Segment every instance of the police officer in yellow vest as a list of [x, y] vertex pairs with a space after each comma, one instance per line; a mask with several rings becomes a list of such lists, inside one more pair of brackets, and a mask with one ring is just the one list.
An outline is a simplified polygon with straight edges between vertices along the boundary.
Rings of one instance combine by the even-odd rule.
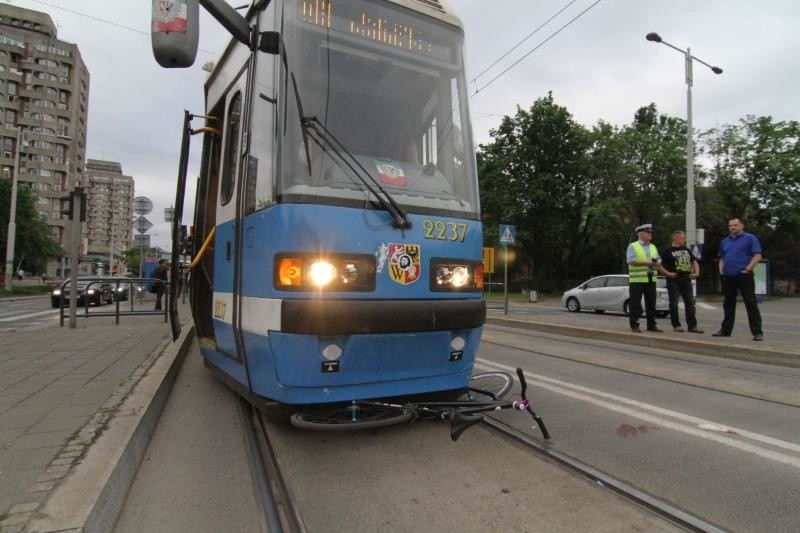
[[643, 224], [635, 228], [639, 239], [629, 245], [627, 251], [627, 261], [629, 268], [629, 319], [631, 330], [640, 334], [639, 319], [642, 313], [641, 301], [643, 296], [645, 301], [645, 312], [648, 331], [663, 332], [657, 326], [655, 321], [656, 305], [656, 280], [658, 270], [666, 275], [666, 271], [661, 265], [661, 259], [657, 249], [651, 242], [654, 230], [652, 224]]

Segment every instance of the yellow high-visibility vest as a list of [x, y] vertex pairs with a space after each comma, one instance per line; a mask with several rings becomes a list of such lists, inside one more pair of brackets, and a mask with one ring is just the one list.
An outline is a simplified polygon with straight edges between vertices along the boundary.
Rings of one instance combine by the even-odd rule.
[[[629, 283], [646, 283], [651, 281], [650, 276], [647, 274], [652, 271], [650, 266], [638, 266], [640, 265], [629, 264]], [[639, 241], [634, 241], [632, 245], [635, 255], [635, 259], [638, 261], [648, 261], [648, 259], [644, 248]], [[659, 258], [658, 250], [655, 245], [651, 243], [649, 246], [650, 248], [650, 260]]]

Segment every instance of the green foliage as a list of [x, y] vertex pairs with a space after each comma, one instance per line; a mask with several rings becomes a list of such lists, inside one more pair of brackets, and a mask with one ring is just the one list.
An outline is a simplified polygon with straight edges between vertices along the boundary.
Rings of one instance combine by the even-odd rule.
[[747, 230], [759, 236], [766, 253], [772, 264], [773, 274], [782, 277], [797, 276], [800, 259], [798, 232], [800, 228], [800, 124], [795, 121], [774, 122], [772, 117], [747, 116], [735, 125], [725, 125], [705, 133], [706, 151], [712, 162], [710, 184], [718, 210], [724, 211], [710, 223], [718, 223], [724, 230], [728, 218], [735, 216], [742, 217]]
[[[569, 282], [595, 275], [625, 271], [625, 248], [635, 237], [633, 227], [647, 221], [657, 226], [655, 242], [660, 248], [668, 246], [671, 229], [685, 229], [687, 123], [682, 119], [660, 114], [653, 103], [637, 110], [630, 124], [619, 127], [600, 121], [590, 130], [574, 121], [572, 115], [549, 94], [525, 110], [518, 108], [514, 117], [505, 116], [498, 128], [490, 133], [493, 141], [478, 148], [478, 162], [486, 246], [498, 243], [497, 227], [501, 222], [517, 226], [515, 275], [533, 276], [533, 287], [543, 289], [566, 286]], [[727, 221], [732, 216], [742, 216], [749, 230], [758, 235], [767, 250], [775, 275], [796, 276], [800, 265], [800, 164], [800, 129], [797, 122], [775, 122], [769, 117], [747, 117], [734, 126], [729, 125], [701, 134], [698, 161], [713, 161], [710, 169], [695, 164], [698, 227], [706, 229], [705, 269], [710, 272], [719, 241], [728, 234]]]
[[[38, 196], [36, 192], [24, 186], [17, 186], [17, 201], [15, 221], [14, 269], [19, 265], [27, 272], [42, 272], [46, 269], [47, 259], [63, 257], [64, 253], [59, 244], [50, 237], [50, 232], [47, 224], [40, 219], [36, 207]], [[7, 241], [7, 233], [12, 183], [10, 178], [0, 178], [0, 253], [5, 261]]]

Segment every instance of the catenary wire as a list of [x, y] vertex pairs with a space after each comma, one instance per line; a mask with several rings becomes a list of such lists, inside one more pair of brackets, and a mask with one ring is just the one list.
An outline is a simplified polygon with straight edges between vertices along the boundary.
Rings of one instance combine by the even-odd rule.
[[476, 88], [475, 92], [470, 96], [473, 97], [511, 70], [530, 55], [556, 36], [562, 31], [577, 20], [602, 1], [603, 0], [597, 0], [582, 11], [541, 42], [504, 70], [480, 88]]
[[[31, 2], [67, 12], [75, 15], [83, 17], [133, 32], [147, 36], [151, 36], [151, 32], [145, 31], [118, 23], [81, 12], [53, 4], [40, 0], [30, 0]], [[210, 51], [198, 48], [198, 51], [211, 55], [215, 54]]]
[[490, 65], [485, 68], [470, 81], [470, 83], [477, 83], [477, 79], [487, 72], [520, 46], [543, 28], [578, 0], [571, 0], [553, 15], [522, 39], [505, 53], [496, 60]]

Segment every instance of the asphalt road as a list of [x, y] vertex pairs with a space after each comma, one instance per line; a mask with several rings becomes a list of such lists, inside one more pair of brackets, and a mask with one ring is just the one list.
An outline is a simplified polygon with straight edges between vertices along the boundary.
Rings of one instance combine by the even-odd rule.
[[[522, 367], [529, 376], [533, 400], [553, 437], [552, 446], [597, 468], [732, 531], [800, 531], [800, 382], [800, 370], [657, 350], [645, 352], [637, 347], [588, 340], [574, 341], [562, 337], [498, 327], [487, 327], [480, 351], [483, 366], [490, 369]], [[528, 424], [518, 416], [502, 417], [521, 428]]]
[[38, 327], [50, 324], [58, 320], [58, 310], [52, 308], [49, 295], [42, 296], [7, 299], [0, 299], [0, 333]]

